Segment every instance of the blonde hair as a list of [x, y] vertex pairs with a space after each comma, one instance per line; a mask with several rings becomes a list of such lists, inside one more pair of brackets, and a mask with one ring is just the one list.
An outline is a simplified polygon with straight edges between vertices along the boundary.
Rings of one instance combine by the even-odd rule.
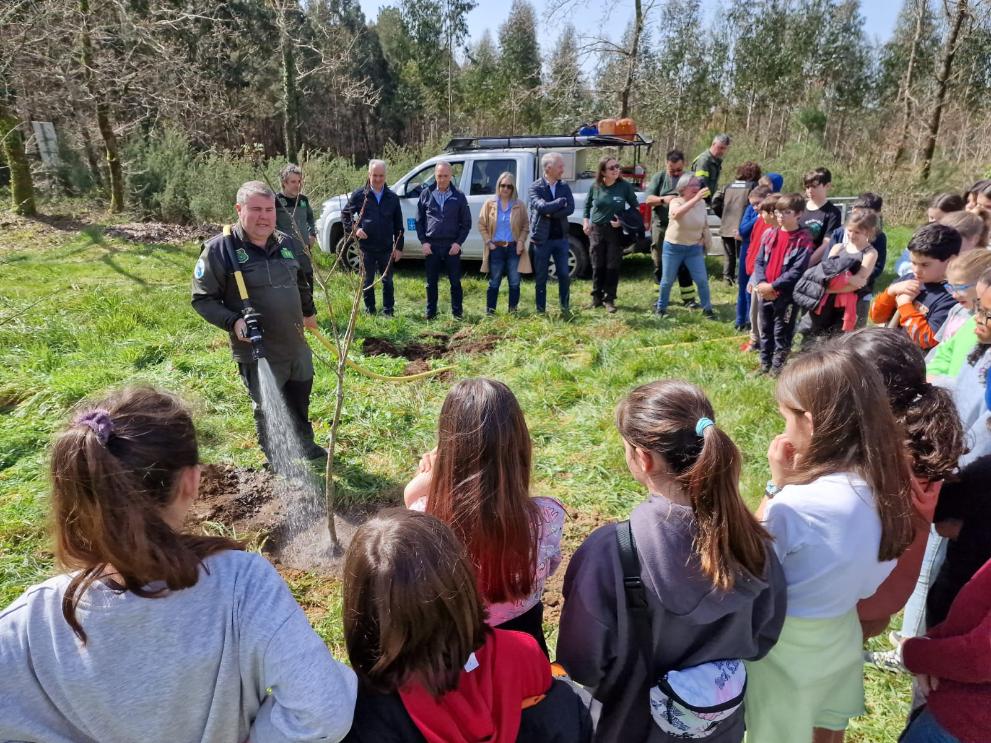
[[496, 184], [496, 195], [498, 198], [498, 186], [504, 182], [508, 182], [512, 187], [512, 192], [509, 200], [516, 200], [518, 196], [514, 176], [510, 171], [505, 171], [499, 175]]
[[957, 273], [962, 274], [966, 283], [976, 283], [984, 272], [991, 269], [991, 250], [975, 249], [951, 258], [948, 267], [948, 271], [952, 270]]
[[940, 224], [951, 227], [959, 233], [963, 239], [976, 240], [976, 244], [981, 247], [987, 245], [988, 235], [988, 226], [984, 219], [978, 214], [966, 211], [957, 211], [945, 215], [939, 220]]

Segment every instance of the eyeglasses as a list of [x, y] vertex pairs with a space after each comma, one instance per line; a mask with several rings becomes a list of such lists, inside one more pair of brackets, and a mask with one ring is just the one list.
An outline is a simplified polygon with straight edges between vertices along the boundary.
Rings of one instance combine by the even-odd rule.
[[945, 288], [952, 293], [963, 293], [977, 285], [975, 283], [965, 284], [954, 284], [949, 282], [945, 282]]
[[499, 189], [510, 189], [510, 190], [514, 187], [510, 184], [499, 184]]
[[620, 165], [616, 164], [606, 166], [606, 170], [612, 171], [615, 170], [620, 170]]
[[991, 323], [991, 310], [985, 310], [979, 308], [974, 312], [975, 321], [980, 322], [985, 325]]

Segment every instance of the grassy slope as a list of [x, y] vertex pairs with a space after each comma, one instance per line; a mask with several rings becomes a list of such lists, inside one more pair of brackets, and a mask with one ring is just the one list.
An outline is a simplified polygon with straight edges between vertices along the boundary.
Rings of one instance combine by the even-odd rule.
[[[144, 381], [178, 391], [195, 406], [206, 461], [230, 461], [243, 466], [260, 466], [250, 412], [222, 334], [204, 323], [188, 306], [189, 279], [197, 246], [135, 245], [104, 237], [97, 227], [78, 232], [55, 232], [19, 222], [0, 236], [0, 491], [0, 607], [52, 570], [44, 526], [46, 507], [45, 446], [71, 406], [81, 399], [127, 381]], [[456, 377], [484, 375], [504, 380], [516, 392], [526, 413], [536, 447], [535, 492], [555, 496], [579, 510], [622, 518], [643, 495], [625, 471], [622, 448], [612, 423], [612, 408], [626, 389], [658, 377], [683, 377], [704, 386], [714, 404], [718, 423], [732, 434], [744, 453], [743, 493], [755, 506], [767, 478], [766, 445], [781, 428], [768, 379], [754, 377], [755, 356], [740, 352], [731, 325], [735, 292], [714, 281], [719, 324], [677, 308], [662, 326], [648, 311], [656, 293], [647, 256], [626, 258], [616, 316], [581, 311], [571, 323], [535, 317], [526, 310], [516, 317], [484, 318], [484, 282], [470, 263], [465, 285], [467, 319], [475, 333], [501, 336], [499, 346], [488, 354], [455, 358]], [[435, 419], [448, 385], [433, 380], [392, 386], [352, 375], [344, 418], [340, 464], [347, 496], [357, 499], [390, 497], [396, 500], [420, 453], [433, 445]], [[420, 319], [423, 300], [422, 267], [413, 262], [401, 265], [397, 281], [397, 318], [360, 317], [357, 337], [376, 335], [403, 342], [430, 328], [452, 332], [459, 327], [444, 316], [430, 325]], [[855, 722], [851, 741], [894, 741], [902, 725], [906, 680], [867, 670], [870, 715]], [[338, 587], [306, 573], [291, 574], [290, 581], [318, 631], [342, 658]], [[312, 411], [319, 433], [325, 433], [332, 403], [331, 376], [318, 368]], [[361, 362], [383, 373], [400, 374], [405, 361], [375, 356]], [[573, 306], [586, 302], [588, 281], [573, 284]], [[347, 278], [335, 279], [332, 292], [342, 306], [348, 289]], [[890, 230], [889, 241], [900, 251], [908, 238], [905, 230]], [[532, 308], [532, 281], [523, 286], [523, 308]], [[320, 315], [326, 324], [326, 304], [320, 301]]]

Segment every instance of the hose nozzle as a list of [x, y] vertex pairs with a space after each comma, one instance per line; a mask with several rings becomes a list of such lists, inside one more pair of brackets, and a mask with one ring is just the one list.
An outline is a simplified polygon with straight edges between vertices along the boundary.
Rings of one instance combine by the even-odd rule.
[[245, 321], [247, 329], [247, 338], [252, 347], [252, 355], [255, 360], [265, 358], [265, 352], [262, 327], [261, 322], [261, 314], [256, 311], [250, 304], [246, 303], [243, 312], [243, 318]]

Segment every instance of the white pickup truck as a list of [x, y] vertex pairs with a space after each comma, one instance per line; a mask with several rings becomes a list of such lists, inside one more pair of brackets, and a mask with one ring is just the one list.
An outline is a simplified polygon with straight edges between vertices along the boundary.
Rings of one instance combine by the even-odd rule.
[[[421, 190], [434, 182], [433, 172], [436, 162], [447, 161], [452, 167], [454, 184], [466, 195], [472, 215], [472, 229], [463, 247], [464, 259], [482, 260], [483, 242], [477, 227], [478, 214], [483, 203], [494, 197], [496, 182], [501, 173], [510, 172], [515, 176], [520, 199], [526, 201], [529, 187], [540, 175], [540, 157], [547, 151], [559, 152], [565, 160], [564, 179], [572, 189], [576, 209], [569, 219], [569, 274], [580, 277], [589, 272], [588, 238], [582, 231], [583, 210], [588, 189], [594, 182], [596, 164], [602, 153], [596, 148], [635, 147], [634, 162], [639, 162], [639, 148], [652, 144], [638, 136], [632, 140], [611, 136], [553, 136], [549, 137], [465, 138], [451, 140], [444, 153], [425, 161], [404, 176], [390, 183], [390, 187], [400, 198], [406, 228], [403, 257], [422, 259], [422, 249], [416, 233], [417, 204]], [[341, 194], [325, 201], [317, 225], [319, 245], [324, 252], [336, 252], [347, 247], [346, 260], [357, 270], [359, 259], [356, 243], [344, 240], [341, 211], [346, 205], [349, 194]], [[552, 261], [550, 270], [553, 277], [554, 266]]]

